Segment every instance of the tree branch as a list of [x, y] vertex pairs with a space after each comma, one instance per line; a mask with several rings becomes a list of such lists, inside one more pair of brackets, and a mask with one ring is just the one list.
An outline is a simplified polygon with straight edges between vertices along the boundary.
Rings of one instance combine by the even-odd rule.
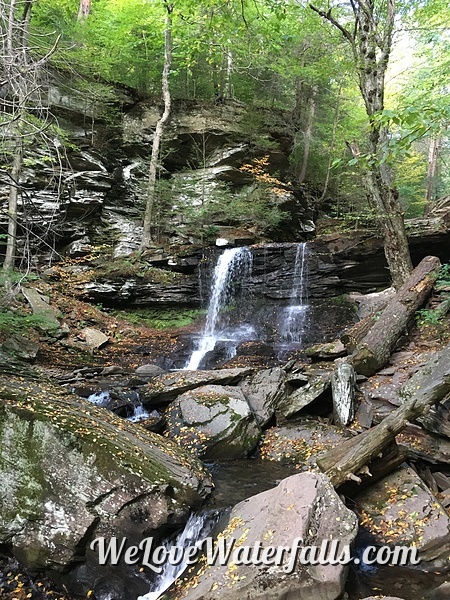
[[323, 18], [327, 20], [337, 28], [344, 36], [348, 40], [353, 47], [355, 39], [354, 38], [351, 33], [336, 20], [331, 14], [331, 8], [329, 11], [325, 12], [319, 9], [313, 5], [309, 3], [309, 7]]

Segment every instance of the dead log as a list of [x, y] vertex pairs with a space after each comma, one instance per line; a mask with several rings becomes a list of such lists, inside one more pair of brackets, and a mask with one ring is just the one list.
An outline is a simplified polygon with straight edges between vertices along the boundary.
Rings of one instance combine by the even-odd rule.
[[414, 317], [417, 310], [424, 304], [432, 290], [437, 273], [440, 267], [440, 260], [435, 257], [429, 256], [423, 259], [384, 310], [367, 333], [349, 359], [357, 373], [369, 376], [373, 375], [387, 363], [394, 347], [403, 332]]
[[341, 426], [345, 426], [352, 422], [355, 414], [355, 392], [356, 376], [352, 365], [341, 361], [336, 367], [331, 376], [331, 383], [333, 407], [334, 424]]
[[380, 424], [350, 440], [344, 442], [337, 447], [317, 457], [316, 463], [321, 470], [329, 476], [335, 488], [346, 481], [357, 478], [359, 472], [383, 451], [405, 427], [408, 421], [412, 421], [423, 414], [428, 408], [443, 399], [450, 391], [450, 343], [433, 360], [416, 372], [408, 383], [408, 395], [403, 404], [383, 420]]
[[376, 314], [370, 314], [365, 317], [354, 325], [346, 330], [341, 336], [340, 339], [344, 345], [348, 353], [353, 353], [363, 339], [368, 333], [376, 321]]

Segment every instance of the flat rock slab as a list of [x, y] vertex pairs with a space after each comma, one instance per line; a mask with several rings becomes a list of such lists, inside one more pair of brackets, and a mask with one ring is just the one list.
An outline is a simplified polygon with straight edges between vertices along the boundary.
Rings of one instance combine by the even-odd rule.
[[266, 431], [260, 448], [260, 454], [262, 459], [300, 465], [305, 464], [315, 455], [323, 451], [328, 450], [338, 445], [350, 436], [344, 432], [346, 431], [334, 426], [311, 420], [297, 425], [281, 427], [275, 427]]
[[360, 523], [372, 533], [377, 543], [391, 546], [400, 545], [417, 547], [422, 561], [416, 568], [428, 569], [431, 563], [439, 569], [448, 569], [450, 565], [449, 557], [450, 547], [450, 518], [444, 509], [419, 476], [410, 468], [400, 468], [374, 484], [355, 498], [356, 510], [361, 517]]
[[[324, 540], [335, 540], [339, 547], [351, 543], [356, 535], [358, 527], [355, 515], [345, 507], [326, 476], [313, 472], [294, 475], [285, 479], [275, 488], [252, 497], [236, 505], [231, 512], [225, 527], [217, 537], [229, 544], [235, 540], [238, 547], [252, 547], [259, 541], [263, 547], [292, 547], [296, 539], [308, 540], [299, 544], [320, 547]], [[205, 559], [200, 559], [200, 568], [195, 568], [176, 584], [169, 598], [193, 600], [274, 600], [280, 598], [297, 598], [303, 600], [334, 600], [342, 594], [348, 568], [343, 565], [303, 565], [300, 560], [293, 560], [292, 573], [286, 573], [291, 555], [287, 552], [281, 565], [252, 565], [239, 564], [238, 557], [233, 555], [225, 565], [208, 565]]]
[[240, 388], [228, 386], [208, 385], [186, 392], [178, 397], [167, 409], [166, 414], [168, 435], [182, 446], [205, 458], [224, 459], [244, 458], [256, 447], [261, 435], [261, 431]]
[[253, 373], [253, 369], [249, 368], [235, 368], [230, 369], [203, 371], [193, 371], [183, 370], [159, 375], [155, 377], [147, 385], [140, 387], [139, 392], [141, 400], [144, 404], [155, 404], [165, 402], [172, 400], [179, 395], [187, 391], [203, 386], [212, 384], [221, 385], [233, 385], [237, 384], [245, 377]]

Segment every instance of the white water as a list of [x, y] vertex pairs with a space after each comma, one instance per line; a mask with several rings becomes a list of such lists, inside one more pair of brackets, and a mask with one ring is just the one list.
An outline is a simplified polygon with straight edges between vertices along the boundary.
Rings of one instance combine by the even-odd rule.
[[285, 311], [284, 324], [281, 331], [281, 337], [283, 341], [290, 343], [301, 343], [304, 331], [304, 326], [308, 310], [307, 297], [307, 243], [305, 242], [298, 245], [295, 260], [293, 276], [293, 283], [290, 296], [290, 303]]
[[214, 349], [218, 340], [222, 339], [220, 329], [221, 313], [234, 297], [233, 283], [243, 283], [249, 277], [252, 265], [252, 254], [246, 246], [241, 248], [227, 249], [221, 254], [215, 268], [205, 326], [203, 333], [185, 368], [187, 370], [196, 370], [206, 354]]
[[139, 423], [139, 422], [147, 419], [152, 416], [145, 408], [141, 403], [136, 406], [133, 407], [133, 413], [129, 418], [128, 416], [127, 420], [133, 423]]
[[[203, 540], [211, 531], [217, 521], [217, 514], [213, 519], [209, 513], [204, 513], [201, 515], [191, 514], [183, 531], [177, 536], [175, 540], [167, 541], [165, 544], [167, 548], [175, 546], [181, 548], [186, 548], [195, 545]], [[154, 582], [150, 591], [143, 596], [139, 596], [137, 600], [157, 600], [172, 584], [183, 572], [187, 565], [184, 563], [174, 565], [168, 562], [163, 565], [163, 570], [158, 576]]]
[[106, 405], [109, 401], [110, 399], [110, 395], [108, 391], [101, 391], [90, 395], [87, 399], [90, 402], [97, 405], [102, 406]]

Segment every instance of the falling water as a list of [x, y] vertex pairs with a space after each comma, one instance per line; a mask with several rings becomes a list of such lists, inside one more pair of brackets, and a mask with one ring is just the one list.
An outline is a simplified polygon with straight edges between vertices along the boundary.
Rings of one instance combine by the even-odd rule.
[[[167, 548], [174, 547], [185, 549], [197, 545], [210, 534], [213, 528], [217, 524], [220, 514], [218, 511], [210, 511], [200, 515], [192, 514], [189, 518], [183, 531], [177, 536], [175, 540], [170, 540], [165, 543]], [[172, 584], [183, 572], [187, 565], [181, 561], [179, 564], [172, 564], [169, 560], [161, 567], [163, 569], [154, 582], [151, 591], [144, 595], [138, 598], [138, 600], [157, 600]]]
[[285, 309], [284, 322], [281, 332], [281, 338], [284, 342], [293, 343], [301, 343], [304, 330], [304, 325], [308, 310], [307, 297], [307, 243], [298, 244], [297, 249], [294, 267], [293, 278], [293, 283], [290, 296], [290, 305]]
[[[148, 412], [145, 408], [142, 403], [139, 403], [133, 407], [133, 414], [126, 419], [133, 423], [138, 423], [147, 419], [155, 415]], [[157, 413], [158, 417], [160, 415]]]
[[229, 339], [229, 331], [226, 338], [220, 337], [224, 332], [220, 329], [223, 324], [223, 311], [235, 299], [250, 275], [252, 264], [252, 253], [246, 246], [241, 248], [227, 249], [221, 254], [215, 268], [205, 326], [203, 333], [185, 368], [189, 370], [196, 370], [206, 354], [214, 349], [219, 339]]

